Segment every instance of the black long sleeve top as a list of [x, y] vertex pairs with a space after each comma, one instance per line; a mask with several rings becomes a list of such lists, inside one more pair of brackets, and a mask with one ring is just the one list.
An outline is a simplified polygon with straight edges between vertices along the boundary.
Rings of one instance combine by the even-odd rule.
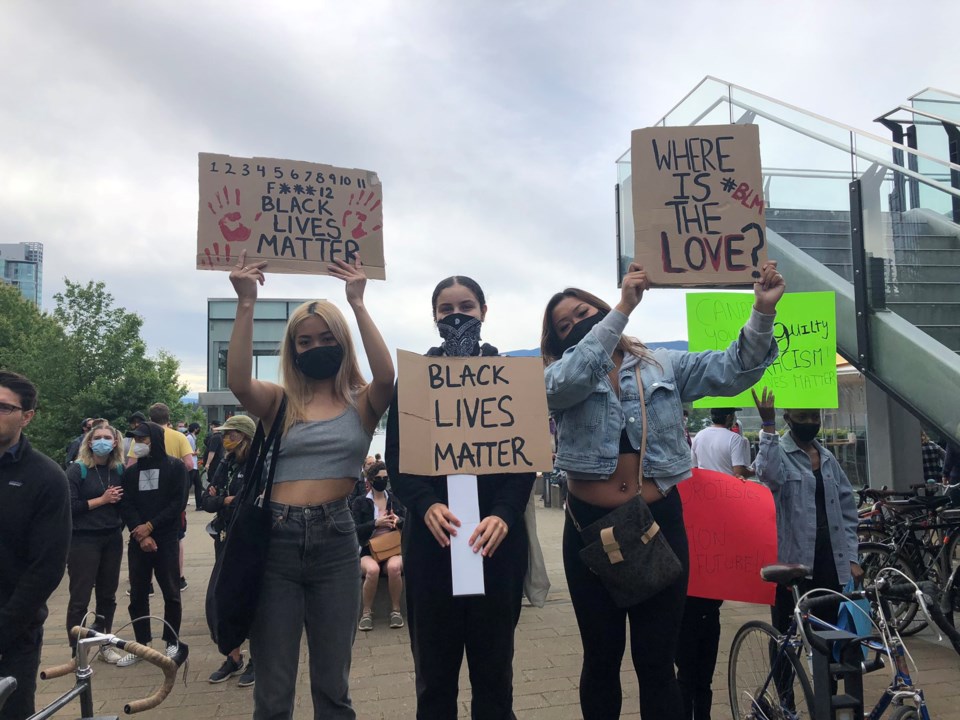
[[74, 533], [95, 533], [115, 531], [122, 528], [123, 523], [120, 513], [119, 503], [102, 505], [90, 511], [89, 501], [101, 497], [108, 487], [121, 485], [123, 469], [112, 466], [87, 467], [85, 473], [81, 464], [77, 462], [68, 466], [66, 474], [69, 483]]
[[57, 463], [32, 448], [26, 437], [22, 435], [13, 452], [7, 452], [0, 456], [0, 655], [15, 644], [22, 634], [42, 625], [47, 616], [46, 601], [58, 585], [64, 573], [71, 534], [70, 496], [65, 474]]
[[151, 425], [151, 453], [126, 469], [122, 478], [123, 498], [119, 504], [124, 523], [130, 531], [140, 525], [149, 522], [153, 525], [152, 537], [164, 537], [170, 534], [176, 535], [179, 525], [179, 516], [186, 506], [187, 496], [187, 473], [183, 462], [166, 454], [161, 427], [158, 434]]

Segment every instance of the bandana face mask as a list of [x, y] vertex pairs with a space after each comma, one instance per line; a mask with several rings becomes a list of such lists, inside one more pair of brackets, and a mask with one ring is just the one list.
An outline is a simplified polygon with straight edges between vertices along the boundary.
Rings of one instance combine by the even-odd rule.
[[475, 317], [460, 313], [456, 313], [447, 316], [437, 322], [437, 327], [443, 342], [442, 348], [445, 355], [453, 357], [475, 356], [478, 352], [482, 321]]

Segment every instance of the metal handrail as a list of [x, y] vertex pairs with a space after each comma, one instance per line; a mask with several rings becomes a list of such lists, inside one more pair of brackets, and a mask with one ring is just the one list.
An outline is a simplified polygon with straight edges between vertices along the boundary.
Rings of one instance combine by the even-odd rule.
[[[734, 100], [729, 90], [734, 88], [846, 131], [852, 136], [862, 137], [872, 140], [888, 147], [935, 163], [949, 169], [960, 171], [960, 166], [870, 133], [825, 117], [744, 87], [733, 84], [716, 77], [708, 75], [702, 80], [662, 117], [654, 125], [665, 124], [667, 117], [679, 107], [707, 81], [718, 82], [728, 87], [727, 98], [720, 97], [710, 107], [707, 113], [725, 100], [730, 104], [752, 112], [793, 131], [870, 162], [879, 164], [929, 186], [960, 198], [960, 192], [892, 162], [857, 150], [855, 143], [846, 145], [755, 108], [740, 100]], [[629, 149], [618, 158], [617, 162], [624, 160], [630, 153]]]

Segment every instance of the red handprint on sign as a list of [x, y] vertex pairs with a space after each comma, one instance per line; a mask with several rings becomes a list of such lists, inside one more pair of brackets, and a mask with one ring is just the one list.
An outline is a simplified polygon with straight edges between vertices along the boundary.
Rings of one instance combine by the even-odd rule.
[[[249, 239], [252, 231], [242, 223], [240, 188], [234, 189], [233, 201], [231, 205], [231, 195], [226, 185], [221, 192], [216, 192], [216, 203], [218, 207], [214, 208], [214, 201], [208, 201], [208, 207], [215, 216], [220, 216], [218, 224], [221, 234], [226, 242], [243, 242]], [[254, 221], [258, 221], [263, 213], [258, 212], [254, 217]]]
[[374, 191], [360, 191], [359, 195], [351, 194], [348, 204], [348, 209], [344, 211], [341, 223], [341, 227], [346, 231], [348, 217], [353, 214], [354, 218], [351, 222], [354, 226], [349, 232], [351, 239], [358, 240], [382, 228], [380, 224], [374, 226], [369, 231], [363, 227], [368, 218], [382, 204], [378, 198], [374, 203], [375, 195]]
[[206, 262], [212, 268], [216, 265], [231, 265], [232, 263], [230, 244], [223, 244], [224, 254], [221, 255], [219, 243], [214, 242], [212, 246], [213, 253], [210, 248], [204, 248], [204, 252], [206, 257]]

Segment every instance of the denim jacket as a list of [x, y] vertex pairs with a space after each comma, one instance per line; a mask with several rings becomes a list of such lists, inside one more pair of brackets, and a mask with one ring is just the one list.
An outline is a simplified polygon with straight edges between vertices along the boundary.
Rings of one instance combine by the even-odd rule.
[[[755, 461], [756, 478], [772, 489], [776, 508], [778, 544], [778, 561], [786, 563], [800, 563], [813, 568], [816, 539], [816, 481], [808, 454], [798, 447], [788, 431], [781, 437], [775, 433], [761, 432], [759, 451]], [[852, 486], [833, 454], [814, 440], [819, 453], [825, 493], [826, 507], [831, 543], [839, 581], [842, 586], [850, 579], [850, 563], [858, 561], [858, 516]]]
[[[620, 398], [615, 394], [607, 374], [615, 367], [612, 356], [628, 321], [625, 315], [614, 309], [577, 344], [544, 370], [548, 405], [557, 423], [557, 446], [556, 467], [576, 478], [603, 479], [611, 475], [618, 465], [620, 432], [625, 428], [633, 448], [641, 448], [642, 414], [636, 374], [639, 358], [629, 354], [625, 356], [619, 372]], [[691, 455], [682, 426], [682, 403], [708, 396], [735, 396], [758, 382], [767, 366], [776, 358], [778, 349], [773, 337], [773, 316], [754, 311], [737, 339], [724, 351], [689, 352], [661, 349], [652, 352], [654, 362], [644, 361], [640, 365], [648, 422], [646, 451], [642, 468], [644, 477], [653, 480], [664, 493], [690, 475]]]

